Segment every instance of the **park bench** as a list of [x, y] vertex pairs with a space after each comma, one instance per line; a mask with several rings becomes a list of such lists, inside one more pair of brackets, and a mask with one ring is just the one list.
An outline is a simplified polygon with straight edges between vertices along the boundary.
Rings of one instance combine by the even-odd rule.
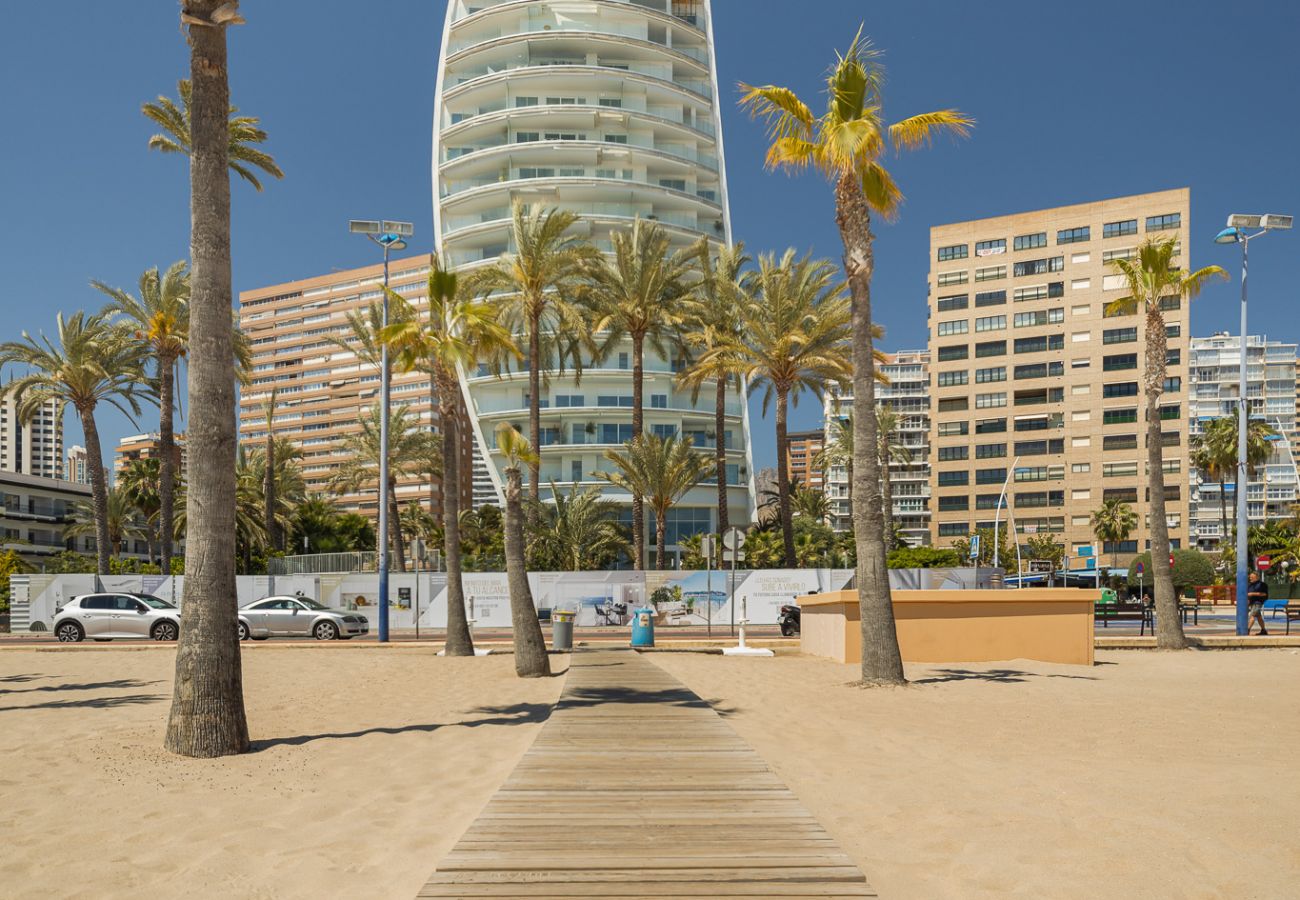
[[1103, 628], [1107, 628], [1110, 621], [1137, 621], [1141, 623], [1140, 634], [1145, 634], [1146, 627], [1150, 626], [1154, 633], [1154, 614], [1152, 605], [1140, 602], [1123, 601], [1125, 602], [1099, 602], [1095, 604], [1095, 618], [1102, 622]]
[[1289, 634], [1292, 621], [1300, 621], [1300, 600], [1290, 600], [1284, 608], [1286, 619], [1286, 634]]

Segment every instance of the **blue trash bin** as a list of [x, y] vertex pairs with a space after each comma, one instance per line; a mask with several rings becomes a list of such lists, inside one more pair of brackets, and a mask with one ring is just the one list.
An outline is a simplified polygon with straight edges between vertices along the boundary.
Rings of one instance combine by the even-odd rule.
[[655, 612], [652, 608], [644, 607], [634, 611], [632, 620], [631, 641], [631, 646], [635, 648], [640, 647], [654, 647], [654, 618]]

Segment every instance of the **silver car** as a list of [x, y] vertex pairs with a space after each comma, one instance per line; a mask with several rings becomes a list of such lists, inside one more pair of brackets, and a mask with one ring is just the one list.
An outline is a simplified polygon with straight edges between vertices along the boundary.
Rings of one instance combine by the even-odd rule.
[[87, 638], [103, 641], [119, 638], [147, 638], [159, 641], [175, 641], [179, 634], [179, 609], [170, 603], [148, 594], [123, 592], [81, 594], [55, 611], [53, 632], [60, 642], [79, 642]]
[[310, 636], [318, 640], [348, 639], [369, 633], [368, 620], [364, 616], [332, 610], [312, 599], [300, 596], [271, 596], [254, 602], [239, 610], [239, 640], [263, 640], [275, 635]]

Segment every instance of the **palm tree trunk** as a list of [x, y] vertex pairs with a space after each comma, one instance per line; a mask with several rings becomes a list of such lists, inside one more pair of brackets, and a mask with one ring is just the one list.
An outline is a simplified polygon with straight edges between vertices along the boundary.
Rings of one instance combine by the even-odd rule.
[[[188, 554], [172, 705], [164, 744], [169, 751], [191, 757], [213, 757], [246, 752], [249, 742], [243, 698], [240, 650], [237, 634], [235, 561], [236, 439], [235, 373], [231, 321], [230, 200], [228, 161], [228, 112], [230, 107], [225, 26], [189, 26], [191, 65], [191, 351], [188, 384], [190, 405], [189, 442], [192, 455], [202, 463], [193, 467], [187, 490]], [[224, 0], [182, 0], [188, 15], [207, 20]]]
[[1145, 361], [1145, 393], [1147, 405], [1147, 442], [1150, 498], [1148, 507], [1152, 570], [1155, 596], [1157, 648], [1166, 650], [1185, 649], [1188, 645], [1182, 626], [1172, 577], [1163, 467], [1163, 447], [1159, 401], [1163, 388], [1167, 363], [1167, 335], [1163, 317], [1157, 307], [1147, 310]]
[[95, 422], [93, 408], [78, 411], [82, 425], [87, 447], [87, 458], [90, 471], [92, 494], [92, 506], [95, 530], [97, 565], [96, 572], [101, 575], [109, 574], [109, 562], [111, 551], [108, 523], [107, 494], [107, 480], [102, 463], [102, 452], [97, 427]]
[[864, 684], [900, 684], [906, 682], [898, 643], [888, 575], [880, 493], [881, 489], [875, 409], [875, 363], [873, 350], [870, 284], [874, 265], [870, 212], [859, 178], [851, 174], [841, 177], [836, 186], [836, 219], [844, 249], [844, 267], [851, 294], [853, 332], [854, 400], [858, 413], [854, 417], [854, 462], [851, 493], [857, 557], [856, 583], [859, 599], [862, 655], [860, 671]]
[[174, 359], [159, 358], [157, 362], [160, 376], [160, 431], [159, 524], [159, 548], [161, 557], [160, 566], [162, 575], [169, 575], [171, 571], [172, 543], [172, 525], [174, 514], [175, 481], [174, 442]]
[[1226, 507], [1226, 479], [1220, 481], [1220, 500], [1221, 522], [1221, 535], [1218, 548], [1221, 553], [1227, 540], [1227, 535], [1228, 523]]
[[463, 587], [459, 521], [458, 423], [455, 416], [456, 385], [452, 373], [439, 372], [439, 412], [443, 430], [443, 503], [444, 549], [447, 577], [447, 630], [445, 650], [447, 656], [474, 656], [474, 649], [466, 614]]
[[666, 559], [666, 510], [655, 509], [656, 535], [657, 570], [662, 571], [667, 570]]
[[[643, 431], [643, 360], [644, 334], [633, 334], [633, 403], [632, 440], [640, 441]], [[645, 548], [645, 527], [644, 498], [639, 493], [633, 492], [632, 502], [634, 557], [636, 570], [646, 569]]]
[[783, 539], [784, 564], [786, 568], [794, 568], [797, 566], [793, 534], [793, 518], [791, 505], [788, 463], [788, 435], [787, 410], [788, 400], [787, 391], [783, 388], [778, 388], [776, 395], [776, 441], [778, 488], [778, 507]]
[[522, 488], [519, 469], [510, 467], [507, 471], [505, 506], [505, 556], [510, 597], [516, 674], [520, 677], [545, 677], [551, 674], [544, 640], [527, 576], [523, 522]]
[[406, 572], [404, 539], [400, 519], [400, 510], [397, 499], [396, 490], [396, 478], [390, 476], [387, 493], [389, 530], [390, 545], [395, 563], [396, 570], [401, 573]]
[[529, 462], [529, 494], [532, 501], [529, 509], [536, 509], [539, 501], [541, 452], [540, 419], [541, 362], [540, 355], [540, 312], [532, 313], [529, 325], [529, 440], [535, 454], [534, 458]]
[[718, 533], [725, 535], [729, 527], [728, 493], [725, 436], [725, 405], [727, 389], [726, 378], [719, 377], [716, 384], [715, 409], [715, 457], [717, 484], [718, 510]]
[[[436, 472], [430, 471], [430, 477], [429, 514], [436, 519], [438, 512], [438, 502], [439, 478]], [[429, 389], [430, 429], [430, 434], [436, 434], [438, 430], [434, 428], [433, 418], [438, 408], [436, 378], [431, 372]], [[440, 422], [438, 427], [445, 431], [445, 426]]]
[[264, 494], [264, 526], [266, 530], [268, 543], [271, 551], [283, 549], [278, 538], [278, 531], [275, 512], [277, 503], [276, 492], [274, 438], [270, 428], [272, 415], [268, 415], [268, 431], [265, 448], [265, 466], [263, 490]]
[[887, 550], [896, 549], [892, 493], [892, 474], [890, 466], [890, 435], [881, 433], [881, 450], [882, 514], [884, 525], [884, 534]]

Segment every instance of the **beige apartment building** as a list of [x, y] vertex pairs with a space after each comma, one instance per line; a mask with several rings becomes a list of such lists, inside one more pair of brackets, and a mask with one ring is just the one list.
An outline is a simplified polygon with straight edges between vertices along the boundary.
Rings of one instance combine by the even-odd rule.
[[801, 485], [820, 491], [824, 485], [824, 474], [820, 466], [816, 464], [817, 457], [825, 445], [825, 432], [820, 430], [790, 432], [787, 436], [787, 452], [786, 465], [789, 476], [792, 480], [797, 479]]
[[[1131, 254], [1149, 237], [1178, 238], [1181, 266], [1191, 267], [1186, 230], [1190, 222], [1190, 190], [1180, 189], [934, 227], [931, 231], [929, 290], [929, 342], [932, 374], [931, 525], [935, 545], [947, 546], [978, 528], [992, 527], [1005, 482], [1001, 523], [1011, 520], [1021, 543], [1034, 535], [1051, 534], [1064, 548], [1072, 569], [1086, 568], [1089, 557], [1109, 566], [1114, 550], [1121, 565], [1148, 546], [1145, 429], [1146, 403], [1140, 387], [1145, 324], [1140, 313], [1108, 315], [1106, 306], [1124, 295], [1124, 283], [1106, 263]], [[1173, 547], [1188, 547], [1187, 446], [1187, 354], [1190, 317], [1186, 302], [1172, 296], [1164, 303], [1169, 332], [1169, 378], [1159, 408], [1164, 424], [1167, 515]], [[1099, 546], [1090, 528], [1090, 514], [1109, 498], [1122, 498], [1138, 513], [1138, 527], [1130, 539], [1114, 546]]]
[[[332, 342], [333, 338], [350, 340], [349, 314], [362, 311], [382, 297], [383, 266], [378, 264], [241, 292], [240, 323], [251, 344], [253, 361], [250, 383], [241, 391], [239, 410], [240, 442], [244, 447], [260, 447], [266, 436], [267, 407], [273, 386], [277, 391], [272, 426], [275, 436], [291, 441], [302, 453], [301, 465], [308, 491], [328, 496], [341, 509], [378, 517], [376, 490], [343, 495], [331, 487], [331, 480], [346, 455], [343, 443], [347, 436], [362, 431], [361, 422], [379, 402], [380, 382], [378, 368]], [[394, 372], [390, 399], [394, 409], [404, 405], [418, 428], [439, 430], [438, 412], [432, 401], [429, 376], [416, 372]], [[390, 261], [390, 286], [407, 299], [420, 314], [427, 314], [428, 255]], [[400, 505], [416, 500], [440, 517], [442, 510], [441, 479], [434, 479], [415, 462], [410, 473], [399, 479], [397, 490]], [[461, 469], [462, 503], [468, 509], [472, 484], [469, 428], [462, 428]]]
[[[153, 432], [123, 437], [115, 448], [114, 456], [113, 477], [115, 480], [132, 461], [161, 458], [161, 433]], [[178, 433], [173, 436], [173, 459], [174, 471], [181, 477], [185, 476], [187, 459], [186, 450], [186, 438], [184, 433]]]

